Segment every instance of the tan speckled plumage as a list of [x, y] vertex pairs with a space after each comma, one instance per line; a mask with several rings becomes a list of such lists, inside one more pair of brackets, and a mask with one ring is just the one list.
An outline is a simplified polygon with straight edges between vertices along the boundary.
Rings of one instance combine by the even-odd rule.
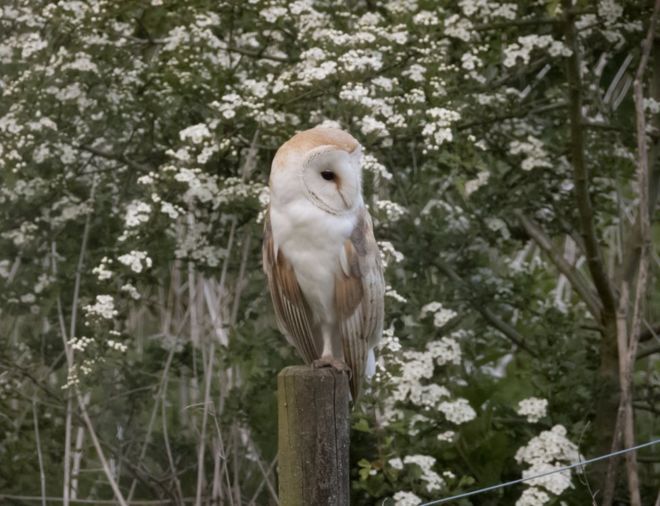
[[[321, 363], [339, 368], [343, 362], [352, 371], [351, 384], [354, 400], [358, 394], [370, 352], [382, 335], [384, 282], [380, 255], [373, 233], [371, 219], [362, 199], [359, 143], [351, 136], [340, 130], [318, 128], [301, 132], [282, 145], [275, 156], [271, 172], [271, 203], [264, 231], [263, 262], [279, 328], [307, 363]], [[331, 172], [331, 180], [320, 176]]]

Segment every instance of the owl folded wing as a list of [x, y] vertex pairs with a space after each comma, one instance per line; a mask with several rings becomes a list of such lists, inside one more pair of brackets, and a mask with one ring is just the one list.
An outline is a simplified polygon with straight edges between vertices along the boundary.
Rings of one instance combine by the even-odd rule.
[[264, 227], [264, 237], [262, 253], [263, 267], [267, 277], [278, 326], [280, 330], [297, 350], [307, 363], [311, 363], [320, 356], [320, 351], [312, 330], [312, 319], [311, 312], [296, 278], [293, 268], [281, 251], [275, 251], [275, 249], [269, 216], [266, 215]]
[[335, 278], [335, 307], [338, 320], [345, 361], [353, 372], [351, 383], [353, 398], [356, 399], [359, 393], [361, 380], [365, 370], [368, 350], [378, 342], [382, 334], [384, 307], [384, 282], [381, 258], [374, 236], [371, 218], [365, 207], [359, 211], [357, 223], [350, 237], [345, 242], [340, 255], [341, 272]]

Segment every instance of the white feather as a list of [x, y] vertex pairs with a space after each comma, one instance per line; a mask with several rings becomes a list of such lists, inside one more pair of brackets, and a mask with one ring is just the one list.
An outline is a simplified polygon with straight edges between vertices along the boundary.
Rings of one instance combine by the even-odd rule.
[[[322, 346], [322, 356], [345, 361], [344, 351], [348, 350], [350, 363], [363, 371], [355, 370], [354, 375], [372, 375], [376, 369], [373, 349], [369, 349], [365, 365], [365, 347], [374, 345], [380, 337], [382, 326], [382, 294], [384, 286], [378, 253], [375, 248], [370, 219], [364, 208], [361, 186], [361, 151], [356, 141], [344, 132], [319, 129], [300, 133], [280, 148], [273, 163], [270, 180], [271, 198], [269, 218], [272, 235], [272, 248], [276, 253], [269, 258], [277, 259], [277, 251], [281, 253], [295, 273], [295, 279], [308, 307], [307, 316], [313, 335], [308, 337]], [[345, 248], [345, 241], [356, 239], [351, 235], [357, 230], [363, 232], [363, 225], [357, 223], [366, 223], [370, 248], [368, 256], [362, 249], [359, 258], [365, 300], [361, 301], [351, 315], [340, 315], [335, 308], [335, 288], [339, 277], [355, 279]], [[327, 170], [334, 171], [334, 178], [324, 178]], [[287, 322], [282, 320], [282, 327], [286, 330]], [[308, 341], [303, 341], [299, 348], [306, 346]]]

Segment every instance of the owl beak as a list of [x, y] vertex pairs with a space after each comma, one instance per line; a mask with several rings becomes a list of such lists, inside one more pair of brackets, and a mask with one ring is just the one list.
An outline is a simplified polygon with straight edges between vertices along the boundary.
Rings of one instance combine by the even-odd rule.
[[352, 202], [351, 204], [349, 199], [348, 201], [346, 197], [344, 194], [341, 189], [341, 186], [338, 186], [338, 192], [346, 209], [348, 210], [352, 208]]

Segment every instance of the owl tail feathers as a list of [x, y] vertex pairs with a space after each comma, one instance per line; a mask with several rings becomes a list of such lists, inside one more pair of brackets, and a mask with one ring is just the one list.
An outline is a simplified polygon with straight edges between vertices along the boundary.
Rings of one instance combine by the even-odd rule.
[[375, 374], [376, 368], [376, 363], [375, 354], [373, 348], [368, 350], [368, 352], [365, 373], [366, 378], [369, 379]]
[[365, 386], [365, 382], [368, 385], [370, 379], [375, 374], [376, 364], [375, 355], [373, 349], [369, 349], [365, 366], [364, 375], [351, 375], [350, 381], [351, 399], [355, 405], [359, 399], [360, 394]]

